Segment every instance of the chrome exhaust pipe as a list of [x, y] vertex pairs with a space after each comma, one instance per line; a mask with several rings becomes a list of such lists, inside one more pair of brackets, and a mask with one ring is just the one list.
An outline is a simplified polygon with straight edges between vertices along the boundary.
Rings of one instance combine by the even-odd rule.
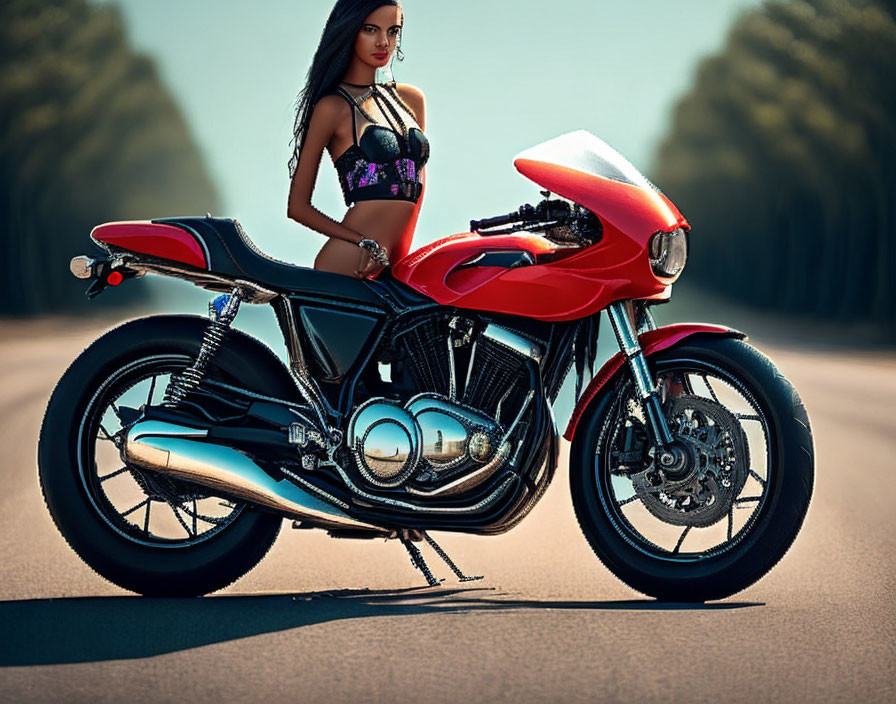
[[337, 507], [315, 496], [287, 480], [275, 480], [248, 455], [234, 448], [204, 441], [207, 436], [207, 430], [159, 420], [146, 420], [137, 423], [128, 430], [122, 452], [124, 461], [146, 469], [204, 486], [215, 491], [275, 510], [291, 518], [323, 528], [363, 530], [385, 535], [391, 533], [387, 529], [356, 520]]

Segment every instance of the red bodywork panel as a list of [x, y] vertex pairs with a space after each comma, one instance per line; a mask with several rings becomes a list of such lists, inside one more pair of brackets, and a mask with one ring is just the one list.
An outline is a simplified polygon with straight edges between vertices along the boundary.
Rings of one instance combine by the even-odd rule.
[[[525, 234], [486, 236], [464, 233], [445, 238], [423, 248], [398, 261], [393, 268], [394, 277], [443, 305], [522, 316], [547, 321], [575, 320], [596, 313], [615, 301], [628, 298], [647, 299], [668, 299], [671, 282], [654, 275], [649, 261], [648, 242], [654, 233], [688, 226], [685, 219], [670, 201], [658, 192], [541, 161], [517, 159], [515, 165], [522, 174], [555, 193], [585, 206], [600, 217], [605, 232], [598, 243], [570, 254], [540, 236]], [[481, 267], [454, 271], [461, 265], [490, 250], [526, 250], [536, 258], [536, 265], [515, 268]]]
[[[681, 323], [661, 327], [655, 330], [646, 332], [638, 337], [645, 356], [667, 349], [696, 334], [707, 334], [728, 337], [746, 338], [745, 334], [728, 327], [701, 323]], [[569, 421], [563, 437], [572, 442], [579, 421], [584, 412], [605, 385], [625, 363], [625, 358], [621, 353], [617, 353], [606, 362], [592, 379], [579, 399]]]
[[688, 227], [688, 223], [671, 201], [659, 192], [550, 163], [526, 159], [517, 159], [514, 163], [520, 173], [553, 193], [560, 195], [584, 206], [599, 216], [605, 225], [610, 224], [615, 230], [644, 242], [654, 233], [660, 231], [670, 231], [678, 227]]
[[208, 269], [208, 262], [203, 248], [189, 232], [175, 226], [158, 223], [134, 221], [135, 222], [114, 222], [96, 226], [91, 233], [91, 239], [117, 247], [161, 258], [180, 262], [202, 269]]
[[[440, 240], [405, 257], [392, 268], [394, 277], [443, 305], [515, 315], [546, 321], [574, 320], [594, 314], [617, 300], [628, 298], [668, 298], [670, 286], [653, 274], [646, 251], [646, 241], [639, 243], [605, 226], [604, 238], [597, 244], [564, 257], [551, 258], [557, 251], [557, 247], [542, 237], [523, 234], [491, 236], [463, 233]], [[526, 250], [542, 263], [517, 268], [483, 267], [454, 271], [459, 266], [490, 250]]]

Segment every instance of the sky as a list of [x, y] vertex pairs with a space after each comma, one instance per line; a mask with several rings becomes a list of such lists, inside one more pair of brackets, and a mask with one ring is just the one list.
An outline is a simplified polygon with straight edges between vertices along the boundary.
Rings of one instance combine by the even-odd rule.
[[[741, 11], [759, 6], [756, 0], [636, 0], [604, 2], [593, 0], [553, 0], [546, 2], [495, 0], [405, 0], [404, 63], [394, 62], [395, 80], [420, 86], [427, 99], [426, 133], [431, 145], [426, 192], [415, 239], [416, 246], [468, 228], [469, 220], [503, 213], [539, 198], [537, 187], [516, 173], [511, 160], [521, 150], [569, 131], [586, 128], [608, 142], [642, 170], [648, 171], [653, 153], [666, 128], [676, 99], [691, 86], [699, 59], [722, 48], [729, 26]], [[163, 81], [175, 94], [223, 199], [221, 216], [236, 217], [262, 250], [280, 259], [308, 266], [325, 239], [286, 218], [289, 154], [296, 99], [333, 2], [326, 0], [118, 0], [134, 47], [156, 58]], [[325, 153], [313, 199], [315, 206], [339, 221], [346, 209], [332, 164]]]

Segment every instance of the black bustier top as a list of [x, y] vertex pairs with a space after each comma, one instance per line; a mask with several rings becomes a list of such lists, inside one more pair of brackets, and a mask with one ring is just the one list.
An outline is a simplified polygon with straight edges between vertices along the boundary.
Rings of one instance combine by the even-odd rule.
[[[423, 132], [417, 127], [407, 127], [400, 113], [401, 109], [413, 120], [413, 115], [398, 95], [393, 81], [388, 84], [372, 84], [369, 93], [389, 126], [379, 124], [361, 107], [360, 102], [341, 86], [335, 92], [347, 100], [351, 106], [354, 144], [334, 160], [346, 204], [366, 200], [402, 200], [416, 203], [422, 191], [421, 170], [429, 158], [429, 144]], [[365, 126], [359, 139], [356, 112], [360, 113], [369, 124]]]

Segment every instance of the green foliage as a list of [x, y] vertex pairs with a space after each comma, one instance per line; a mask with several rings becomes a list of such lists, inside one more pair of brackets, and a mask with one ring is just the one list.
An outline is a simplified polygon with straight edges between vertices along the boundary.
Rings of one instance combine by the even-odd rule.
[[776, 0], [739, 18], [722, 52], [701, 62], [693, 89], [677, 104], [670, 132], [660, 148], [653, 178], [688, 217], [693, 227], [690, 273], [708, 286], [742, 300], [771, 309], [837, 319], [875, 321], [892, 330], [896, 327], [896, 275], [896, 122], [896, 25], [893, 2], [830, 0]]
[[112, 7], [91, 7], [83, 0], [4, 0], [0, 8], [0, 240], [4, 256], [0, 269], [0, 314], [30, 314], [53, 311], [77, 311], [105, 303], [117, 305], [145, 295], [146, 289], [132, 284], [88, 302], [84, 294], [86, 284], [73, 278], [67, 268], [71, 256], [97, 251], [88, 238], [90, 229], [101, 222], [158, 217], [218, 210], [218, 198], [180, 111], [159, 78], [153, 61], [130, 49], [118, 11]]

